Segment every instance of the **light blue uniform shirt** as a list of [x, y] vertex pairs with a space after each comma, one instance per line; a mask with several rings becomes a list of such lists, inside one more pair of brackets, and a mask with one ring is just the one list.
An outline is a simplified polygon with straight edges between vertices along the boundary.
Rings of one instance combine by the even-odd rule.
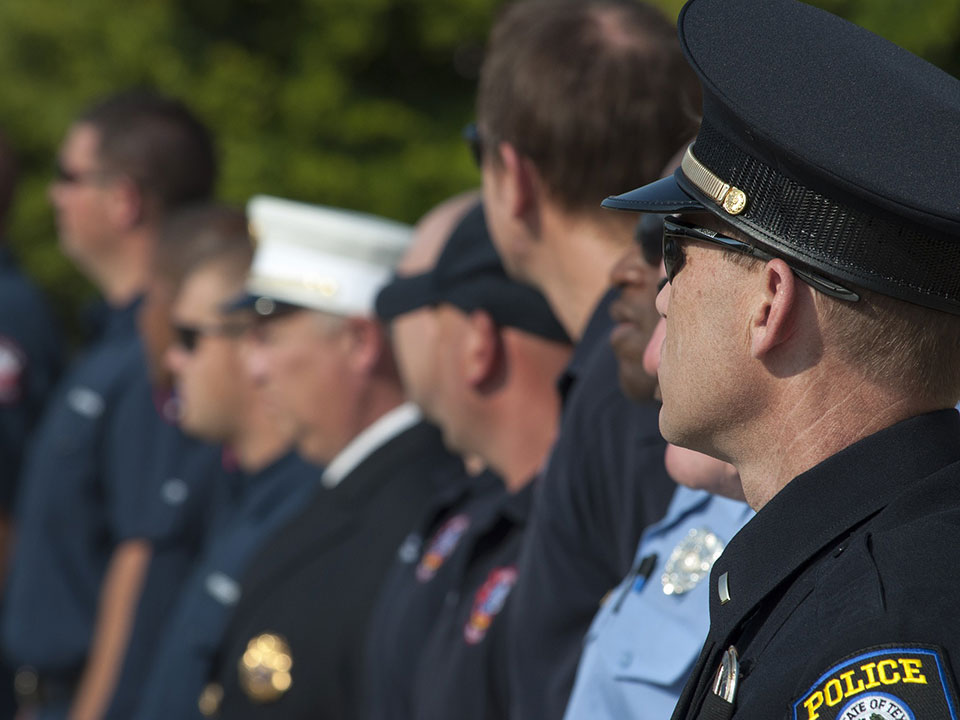
[[662, 577], [674, 550], [694, 531], [712, 532], [724, 546], [754, 513], [746, 504], [680, 486], [677, 490], [663, 519], [647, 528], [638, 547], [634, 569], [615, 590], [608, 595], [587, 633], [574, 687], [565, 715], [565, 720], [591, 720], [635, 718], [645, 720], [668, 720], [687, 678], [700, 652], [709, 628], [709, 572], [688, 592], [666, 595]]

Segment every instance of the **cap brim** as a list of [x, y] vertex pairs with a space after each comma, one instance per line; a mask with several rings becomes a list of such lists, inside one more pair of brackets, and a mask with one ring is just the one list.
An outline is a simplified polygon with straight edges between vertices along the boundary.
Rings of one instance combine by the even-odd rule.
[[437, 302], [432, 274], [428, 272], [410, 276], [396, 276], [385, 286], [380, 291], [375, 302], [375, 310], [377, 315], [381, 320], [390, 321], [399, 316]]
[[681, 188], [674, 175], [672, 175], [642, 187], [616, 196], [609, 197], [602, 202], [603, 208], [641, 212], [664, 214], [669, 214], [681, 212], [700, 211], [705, 209], [704, 205]]

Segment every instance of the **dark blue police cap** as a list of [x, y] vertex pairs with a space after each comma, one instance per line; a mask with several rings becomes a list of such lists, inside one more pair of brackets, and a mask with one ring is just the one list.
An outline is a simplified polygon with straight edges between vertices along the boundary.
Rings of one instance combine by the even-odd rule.
[[604, 201], [604, 207], [658, 213], [708, 210], [780, 255], [844, 283], [960, 315], [960, 157], [956, 150], [960, 113], [960, 81], [888, 41], [831, 14], [793, 0], [690, 0], [679, 15], [678, 26], [682, 49], [703, 83], [703, 124], [674, 176]]
[[506, 273], [489, 236], [482, 205], [478, 204], [467, 213], [454, 229], [431, 271], [407, 277], [396, 276], [379, 292], [375, 305], [378, 316], [386, 321], [425, 306], [448, 303], [466, 312], [482, 310], [488, 313], [498, 325], [511, 327], [558, 342], [569, 342], [569, 338], [551, 310], [545, 299], [536, 289], [511, 279]]

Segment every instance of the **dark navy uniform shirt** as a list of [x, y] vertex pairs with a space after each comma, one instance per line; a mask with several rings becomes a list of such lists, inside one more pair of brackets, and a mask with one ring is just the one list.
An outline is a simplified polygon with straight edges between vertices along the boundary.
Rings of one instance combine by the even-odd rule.
[[453, 575], [451, 586], [423, 653], [414, 688], [414, 710], [411, 716], [420, 720], [498, 720], [506, 717], [508, 710], [508, 624], [503, 616], [517, 577], [516, 565], [532, 502], [533, 487], [533, 483], [514, 494], [502, 493], [494, 512], [487, 513], [483, 523], [472, 529], [459, 546], [451, 560]]
[[61, 382], [38, 427], [25, 460], [17, 509], [18, 536], [8, 585], [2, 627], [3, 650], [13, 663], [32, 666], [48, 677], [76, 678], [85, 660], [93, 628], [101, 584], [113, 548], [118, 542], [145, 535], [142, 475], [131, 477], [117, 470], [127, 465], [125, 453], [130, 447], [135, 453], [138, 443], [118, 446], [110, 440], [116, 432], [116, 408], [137, 378], [143, 359], [135, 329], [136, 302], [125, 307], [113, 310], [98, 342], [74, 363]]
[[12, 512], [23, 451], [61, 370], [62, 348], [57, 325], [40, 293], [20, 272], [12, 254], [0, 245], [0, 509]]
[[[333, 488], [324, 486], [303, 511], [278, 531], [252, 560], [243, 579], [244, 591], [224, 637], [213, 677], [223, 689], [220, 717], [236, 720], [251, 718], [354, 720], [362, 716], [369, 623], [383, 580], [401, 543], [441, 487], [462, 472], [462, 463], [444, 449], [438, 429], [418, 421], [384, 439]], [[337, 460], [327, 467], [324, 482]], [[400, 408], [387, 414], [396, 418]]]
[[442, 488], [420, 526], [408, 535], [400, 547], [394, 564], [385, 580], [370, 623], [366, 699], [368, 703], [367, 720], [410, 720], [414, 717], [412, 703], [413, 685], [421, 653], [447, 597], [458, 579], [456, 564], [463, 556], [457, 552], [466, 535], [480, 527], [485, 527], [489, 517], [500, 506], [505, 491], [499, 478], [488, 472], [474, 478], [467, 476], [451, 477], [448, 485]]
[[[672, 717], [676, 718], [789, 718], [793, 720], [905, 720], [944, 720], [960, 716], [956, 674], [960, 664], [960, 579], [955, 569], [960, 550], [960, 418], [953, 409], [914, 417], [859, 441], [792, 480], [734, 537], [712, 569], [710, 596], [711, 629], [697, 664]], [[712, 690], [723, 655], [739, 665], [739, 681], [726, 683], [726, 700]]]
[[211, 665], [232, 612], [243, 591], [241, 580], [249, 560], [272, 534], [296, 512], [301, 509], [319, 488], [320, 469], [307, 463], [291, 452], [260, 472], [240, 479], [242, 486], [237, 496], [210, 536], [202, 556], [180, 594], [172, 616], [166, 624], [163, 641], [150, 673], [149, 683], [140, 693], [141, 704], [135, 718], [187, 718], [199, 716], [198, 699], [211, 672]]
[[164, 628], [182, 586], [195, 562], [230, 487], [238, 484], [238, 474], [225, 459], [221, 448], [187, 437], [175, 423], [176, 403], [174, 397], [152, 390], [144, 361], [137, 378], [117, 408], [116, 441], [128, 447], [119, 460], [127, 466], [116, 470], [120, 476], [140, 479], [143, 496], [139, 503], [145, 509], [141, 524], [142, 535], [151, 540], [152, 551], [115, 694], [105, 717], [109, 720], [127, 720], [139, 702], [148, 673], [161, 641]]
[[664, 443], [658, 429], [659, 407], [653, 403], [637, 404], [628, 400], [620, 390], [616, 359], [608, 342], [612, 323], [608, 310], [616, 291], [609, 292], [595, 310], [560, 383], [565, 401], [560, 431], [539, 488], [519, 564], [519, 577], [511, 606], [511, 714], [519, 720], [555, 720], [562, 717], [575, 676], [583, 638], [605, 594], [617, 585], [629, 571], [644, 528], [663, 517], [675, 487], [664, 469]]

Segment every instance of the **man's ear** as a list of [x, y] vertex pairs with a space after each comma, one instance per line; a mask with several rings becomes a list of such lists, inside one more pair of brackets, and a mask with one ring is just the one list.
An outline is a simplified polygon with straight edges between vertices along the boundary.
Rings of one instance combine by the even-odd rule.
[[112, 223], [119, 231], [127, 231], [139, 225], [144, 219], [146, 210], [143, 193], [137, 184], [130, 177], [122, 176], [112, 181], [109, 193], [109, 201], [108, 212]]
[[798, 293], [802, 291], [794, 274], [787, 264], [781, 259], [774, 259], [767, 262], [763, 269], [758, 292], [752, 294], [747, 301], [752, 304], [750, 319], [751, 353], [754, 358], [763, 360], [794, 335], [796, 328], [796, 316], [799, 306]]
[[347, 344], [351, 365], [360, 372], [370, 373], [383, 356], [386, 345], [386, 331], [380, 322], [374, 319], [360, 316], [352, 316], [344, 319], [344, 324], [342, 328], [342, 341]]
[[483, 310], [475, 310], [468, 315], [469, 328], [465, 338], [462, 359], [464, 366], [464, 377], [471, 387], [478, 392], [485, 392], [499, 385], [502, 380], [505, 369], [504, 352], [501, 334], [491, 316]]
[[501, 142], [498, 149], [500, 155], [505, 191], [508, 195], [508, 205], [511, 215], [517, 219], [528, 220], [533, 216], [533, 212], [537, 206], [538, 192], [542, 186], [539, 173], [533, 163], [527, 158], [521, 155], [511, 143]]

